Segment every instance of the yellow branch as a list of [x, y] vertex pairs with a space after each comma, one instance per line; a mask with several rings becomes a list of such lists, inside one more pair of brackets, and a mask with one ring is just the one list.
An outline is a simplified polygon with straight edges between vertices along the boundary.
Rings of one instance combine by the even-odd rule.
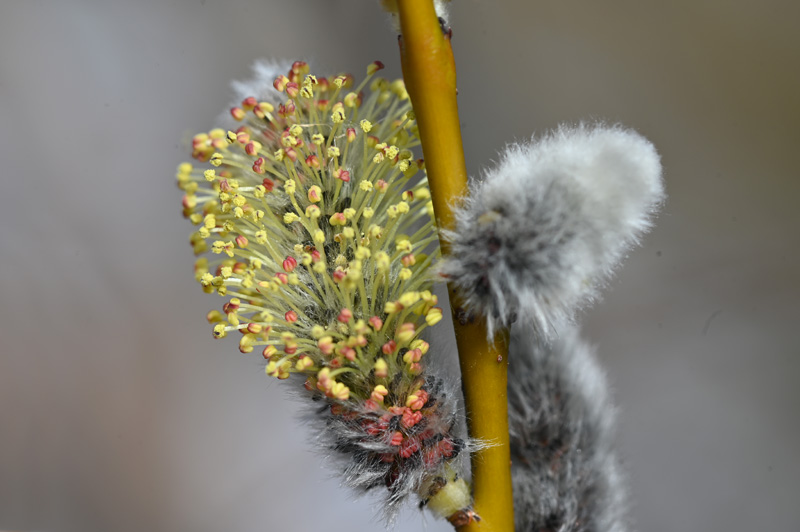
[[[467, 193], [467, 176], [460, 130], [456, 94], [456, 71], [449, 37], [443, 33], [435, 13], [432, 0], [398, 0], [397, 4], [402, 31], [401, 56], [405, 82], [416, 114], [437, 222], [440, 228], [451, 228], [454, 222], [452, 203]], [[485, 326], [481, 321], [459, 323], [458, 298], [450, 291], [470, 433], [470, 435], [493, 445], [474, 456], [472, 462], [474, 509], [482, 520], [466, 524], [457, 523], [459, 531], [514, 532], [507, 405], [507, 336], [500, 334], [493, 344], [488, 341]]]

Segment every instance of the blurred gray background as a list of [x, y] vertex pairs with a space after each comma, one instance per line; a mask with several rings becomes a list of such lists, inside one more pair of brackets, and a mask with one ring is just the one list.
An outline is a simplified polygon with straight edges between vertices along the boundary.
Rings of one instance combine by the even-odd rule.
[[[187, 0], [157, 1], [3, 0], [0, 4], [0, 352], [0, 529], [50, 531], [380, 531], [370, 499], [354, 501], [313, 453], [309, 430], [299, 427], [297, 405], [286, 399], [283, 386], [264, 376], [258, 357], [239, 354], [234, 341], [213, 341], [203, 315], [220, 301], [202, 293], [191, 277], [190, 223], [182, 219], [173, 170], [189, 155], [182, 142], [192, 133], [208, 129], [229, 100], [228, 80], [249, 76], [249, 63], [261, 56], [311, 60], [315, 70], [362, 72], [369, 60], [382, 59], [391, 75], [399, 75], [396, 41], [375, 1], [362, 0]], [[491, 162], [504, 144], [568, 121], [592, 118], [623, 122], [648, 136], [663, 154], [669, 202], [643, 247], [633, 252], [603, 301], [586, 314], [586, 333], [599, 348], [621, 407], [620, 449], [629, 472], [638, 531], [796, 530], [800, 517], [800, 344], [798, 340], [799, 238], [800, 3], [795, 0], [521, 0], [517, 1], [455, 0], [452, 15], [467, 162], [472, 175]], [[450, 526], [408, 511], [395, 530], [450, 531]]]

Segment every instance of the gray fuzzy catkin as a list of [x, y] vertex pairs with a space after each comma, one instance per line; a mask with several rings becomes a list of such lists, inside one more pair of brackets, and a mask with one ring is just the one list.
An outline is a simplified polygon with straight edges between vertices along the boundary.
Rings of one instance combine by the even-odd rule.
[[594, 358], [593, 350], [580, 339], [576, 330], [567, 326], [556, 341], [546, 347], [529, 327], [515, 327], [512, 331], [509, 379], [509, 415], [516, 532], [622, 532], [626, 530], [626, 494], [618, 460], [613, 452], [615, 411], [610, 399], [605, 377]]
[[486, 316], [490, 335], [496, 326], [507, 326], [518, 318], [532, 325], [542, 338], [551, 338], [555, 332], [552, 324], [570, 321], [577, 309], [594, 299], [625, 253], [650, 226], [650, 218], [664, 196], [659, 156], [651, 143], [635, 132], [618, 127], [580, 125], [576, 127], [563, 126], [538, 140], [508, 147], [497, 167], [486, 172], [483, 180], [472, 185], [469, 197], [456, 206], [456, 226], [444, 234], [451, 244], [451, 254], [438, 270], [459, 291], [466, 311]]

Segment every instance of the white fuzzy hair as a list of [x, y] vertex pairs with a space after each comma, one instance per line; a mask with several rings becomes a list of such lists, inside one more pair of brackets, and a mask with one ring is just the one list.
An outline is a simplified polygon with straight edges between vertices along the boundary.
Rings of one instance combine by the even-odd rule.
[[[278, 76], [285, 75], [291, 70], [292, 62], [285, 60], [266, 59], [262, 58], [255, 61], [251, 67], [252, 73], [251, 77], [245, 80], [233, 80], [230, 85], [234, 96], [230, 103], [228, 108], [241, 106], [244, 99], [250, 97], [255, 97], [257, 101], [270, 103], [276, 106], [283, 101], [285, 96], [274, 88], [273, 83]], [[220, 126], [234, 130], [243, 124], [236, 122], [231, 116], [227, 109], [218, 119]]]
[[484, 179], [472, 185], [469, 197], [456, 207], [456, 227], [443, 235], [451, 243], [451, 254], [441, 265], [440, 272], [457, 288], [467, 311], [486, 315], [490, 331], [499, 325], [508, 326], [518, 318], [532, 325], [541, 338], [552, 338], [556, 331], [552, 324], [569, 321], [577, 309], [594, 299], [625, 253], [651, 225], [651, 217], [664, 198], [659, 155], [650, 142], [632, 130], [601, 125], [579, 125], [575, 127], [563, 126], [538, 140], [508, 147], [497, 167], [485, 173]]
[[516, 531], [601, 532], [622, 532], [626, 531], [627, 495], [620, 465], [613, 450], [615, 441], [615, 413], [604, 374], [597, 363], [592, 348], [581, 340], [576, 329], [568, 325], [562, 331], [558, 340], [549, 345], [543, 344], [528, 325], [513, 327], [510, 350], [509, 395], [509, 417]]

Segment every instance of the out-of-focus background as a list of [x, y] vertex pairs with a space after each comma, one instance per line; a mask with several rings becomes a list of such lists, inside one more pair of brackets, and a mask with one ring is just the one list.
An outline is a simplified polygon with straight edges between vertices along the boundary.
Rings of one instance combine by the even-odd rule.
[[[202, 293], [191, 277], [190, 223], [182, 219], [173, 171], [188, 155], [183, 142], [192, 133], [208, 129], [229, 100], [228, 80], [249, 76], [249, 63], [261, 56], [310, 60], [315, 70], [362, 73], [367, 62], [381, 58], [391, 76], [399, 75], [396, 40], [376, 2], [361, 0], [140, 0], [4, 0], [0, 14], [0, 529], [51, 531], [380, 531], [371, 499], [354, 501], [312, 452], [310, 429], [298, 426], [298, 405], [286, 399], [283, 385], [265, 377], [257, 357], [239, 354], [234, 341], [213, 341], [203, 315], [220, 301]], [[451, 11], [469, 172], [476, 175], [506, 143], [566, 122], [597, 118], [634, 127], [652, 140], [663, 156], [669, 201], [643, 248], [633, 252], [603, 301], [586, 314], [586, 333], [597, 345], [621, 406], [620, 449], [629, 472], [636, 529], [649, 532], [791, 530], [800, 522], [800, 401], [799, 278], [800, 4], [794, 0], [520, 0], [516, 1], [456, 0]], [[450, 526], [408, 511], [394, 530], [449, 530]]]

